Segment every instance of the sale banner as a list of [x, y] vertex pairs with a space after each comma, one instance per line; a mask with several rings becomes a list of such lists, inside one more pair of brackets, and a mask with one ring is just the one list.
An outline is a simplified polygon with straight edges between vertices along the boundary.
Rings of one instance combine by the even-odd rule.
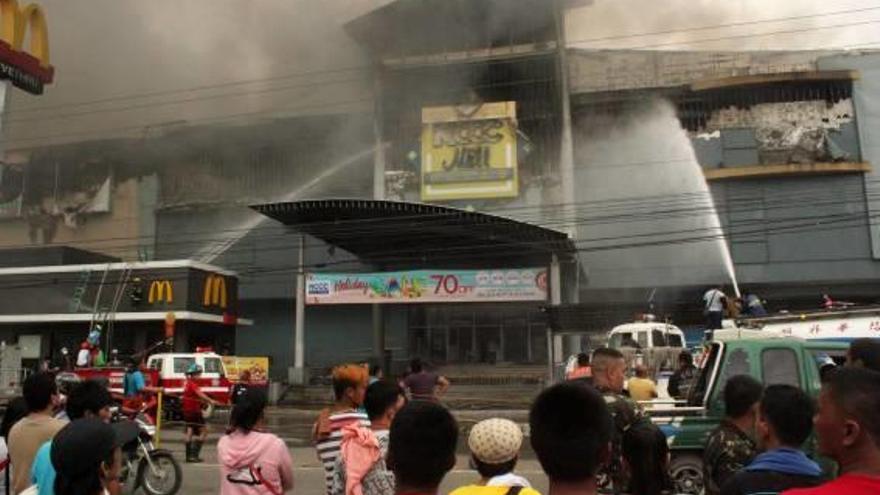
[[517, 268], [494, 270], [425, 270], [371, 273], [309, 273], [306, 278], [306, 304], [312, 305], [333, 304], [373, 304], [487, 302], [532, 301], [546, 301], [548, 294], [547, 270], [543, 268]]

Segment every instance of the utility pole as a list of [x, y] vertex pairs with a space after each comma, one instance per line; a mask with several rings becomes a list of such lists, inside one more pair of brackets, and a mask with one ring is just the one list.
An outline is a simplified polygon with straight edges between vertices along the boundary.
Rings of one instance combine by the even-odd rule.
[[289, 371], [288, 379], [291, 384], [301, 385], [305, 385], [307, 377], [305, 371], [304, 362], [305, 302], [305, 234], [300, 234], [299, 245], [298, 266], [297, 270], [296, 283], [295, 314], [295, 324], [294, 339], [292, 353], [294, 357], [293, 367]]

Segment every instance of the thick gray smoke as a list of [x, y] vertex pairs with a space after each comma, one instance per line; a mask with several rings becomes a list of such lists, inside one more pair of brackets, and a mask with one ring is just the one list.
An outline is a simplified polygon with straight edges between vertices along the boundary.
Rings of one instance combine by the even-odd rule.
[[[847, 47], [877, 41], [875, 24], [865, 24], [864, 21], [880, 17], [880, 11], [873, 10], [828, 15], [837, 12], [878, 7], [872, 0], [855, 0], [847, 2], [830, 2], [819, 0], [747, 0], [729, 1], [707, 0], [596, 0], [592, 5], [572, 10], [568, 16], [568, 39], [571, 45], [589, 49], [618, 49], [623, 48], [689, 50], [782, 50], [824, 49]], [[759, 33], [769, 33], [795, 30], [800, 32], [753, 36]], [[789, 18], [778, 22], [754, 23], [761, 20]], [[707, 30], [692, 30], [703, 26], [726, 26]], [[703, 40], [725, 37], [731, 38], [709, 42]], [[652, 36], [638, 36], [646, 33], [665, 33]], [[824, 26], [841, 26], [828, 29], [819, 29]]]
[[[590, 269], [590, 284], [602, 287], [656, 287], [728, 282], [723, 243], [711, 237], [718, 235], [718, 218], [686, 132], [682, 129], [671, 105], [659, 100], [625, 110], [621, 115], [583, 115], [575, 126], [583, 133], [576, 138], [576, 174], [579, 197], [588, 202], [580, 205], [580, 247], [586, 250], [582, 259]], [[676, 242], [694, 239], [702, 235], [711, 239], [700, 242]], [[625, 245], [644, 245], [621, 249]]]
[[[16, 90], [8, 120], [7, 149], [23, 148], [54, 141], [77, 141], [121, 134], [138, 135], [150, 132], [149, 127], [185, 121], [195, 124], [229, 123], [225, 116], [240, 115], [255, 119], [297, 113], [329, 113], [369, 107], [370, 76], [362, 71], [326, 73], [328, 69], [366, 65], [362, 50], [342, 29], [344, 23], [390, 0], [334, 1], [295, 0], [247, 1], [242, 0], [136, 1], [98, 0], [75, 2], [64, 0], [41, 0], [48, 19], [52, 63], [56, 69], [56, 81], [38, 98]], [[59, 105], [202, 86], [201, 91], [148, 98], [131, 98], [95, 105], [57, 108]], [[315, 71], [316, 75], [209, 89], [218, 84], [244, 80], [258, 80]], [[34, 138], [57, 135], [61, 137], [49, 140]], [[46, 111], [32, 112], [28, 109], [50, 107]], [[185, 99], [194, 100], [172, 104], [166, 102]]]

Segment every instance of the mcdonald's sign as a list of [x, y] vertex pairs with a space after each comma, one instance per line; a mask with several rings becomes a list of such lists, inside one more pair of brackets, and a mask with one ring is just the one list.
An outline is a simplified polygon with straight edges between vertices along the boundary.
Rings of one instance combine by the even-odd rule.
[[211, 274], [206, 277], [203, 293], [203, 304], [205, 307], [218, 306], [222, 309], [227, 309], [227, 293], [226, 280], [222, 275]]
[[[18, 0], [0, 0], [0, 78], [9, 80], [17, 87], [33, 94], [42, 94], [44, 84], [52, 83], [54, 76], [54, 68], [50, 65], [49, 57], [48, 29], [45, 13], [39, 5], [32, 3], [23, 7], [19, 5]], [[29, 48], [25, 51], [23, 46], [27, 30], [30, 30]]]
[[166, 280], [156, 280], [151, 283], [148, 295], [148, 301], [151, 305], [157, 302], [163, 301], [167, 304], [173, 303], [173, 287], [170, 281]]

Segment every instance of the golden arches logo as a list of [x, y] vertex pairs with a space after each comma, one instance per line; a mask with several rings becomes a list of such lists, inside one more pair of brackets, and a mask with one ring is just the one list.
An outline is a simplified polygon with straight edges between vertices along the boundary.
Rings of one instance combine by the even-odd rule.
[[21, 8], [17, 0], [0, 0], [0, 38], [9, 45], [15, 51], [22, 52], [26, 31], [30, 28], [30, 40], [27, 52], [39, 61], [42, 66], [48, 68], [50, 64], [49, 56], [48, 28], [45, 14], [42, 8], [36, 4], [31, 3]]
[[156, 302], [164, 301], [168, 304], [173, 303], [174, 296], [173, 295], [173, 287], [170, 281], [164, 280], [153, 281], [150, 286], [148, 296], [148, 301], [151, 305]]
[[223, 309], [227, 309], [227, 290], [225, 278], [219, 275], [211, 274], [206, 279], [203, 292], [203, 305], [207, 307], [214, 305], [218, 306]]

